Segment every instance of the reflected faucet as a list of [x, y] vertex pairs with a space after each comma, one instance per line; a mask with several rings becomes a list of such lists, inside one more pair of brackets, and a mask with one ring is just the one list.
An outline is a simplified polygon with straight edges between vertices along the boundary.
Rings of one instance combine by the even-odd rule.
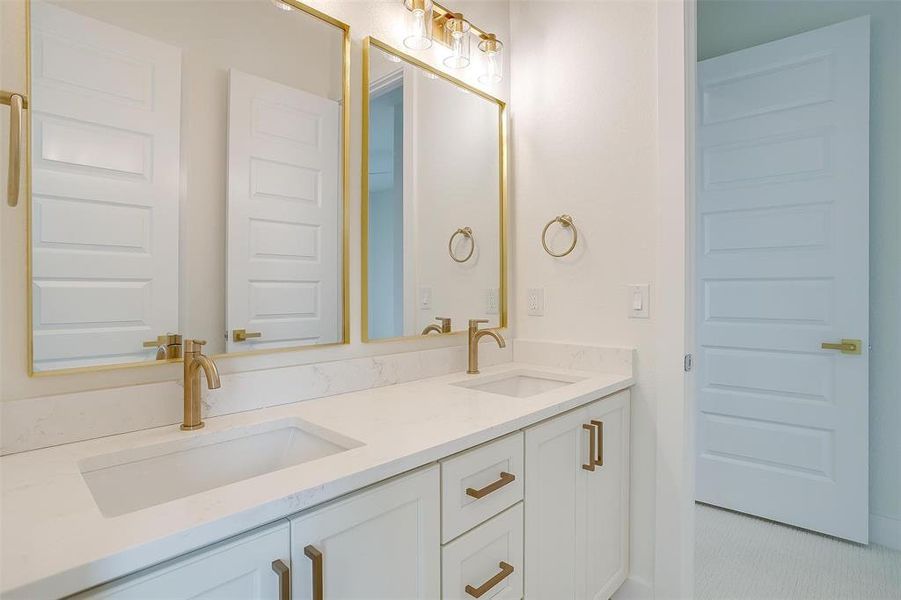
[[505, 348], [506, 344], [504, 339], [500, 334], [493, 330], [489, 329], [479, 329], [479, 324], [488, 322], [488, 319], [470, 319], [468, 329], [468, 374], [479, 374], [478, 361], [478, 348], [479, 340], [485, 336], [490, 336], [495, 340], [500, 348]]
[[445, 333], [450, 333], [452, 327], [451, 322], [452, 322], [451, 318], [439, 317], [435, 317], [435, 320], [439, 321], [440, 325], [436, 324], [432, 324], [426, 327], [422, 330], [421, 335], [427, 335], [432, 332], [435, 332], [440, 334]]
[[202, 340], [189, 339], [184, 341], [184, 411], [183, 422], [181, 426], [181, 430], [192, 430], [201, 428], [205, 425], [202, 420], [200, 380], [198, 371], [202, 369], [206, 377], [209, 389], [218, 389], [221, 385], [218, 369], [214, 361], [202, 353], [202, 347], [207, 342]]

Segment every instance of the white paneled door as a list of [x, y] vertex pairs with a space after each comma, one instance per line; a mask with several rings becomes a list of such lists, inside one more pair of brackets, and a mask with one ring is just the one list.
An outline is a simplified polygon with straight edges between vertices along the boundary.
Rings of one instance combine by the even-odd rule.
[[[338, 342], [341, 338], [341, 271], [340, 106], [338, 102], [233, 69], [230, 70], [228, 141], [228, 227], [227, 304], [228, 350], [236, 351]], [[235, 342], [234, 331], [241, 329], [258, 336]]]
[[[701, 501], [863, 543], [868, 542], [868, 249], [869, 19], [865, 17], [704, 61], [699, 64], [698, 127], [698, 377], [697, 498]], [[860, 340], [860, 354], [821, 348], [822, 343], [836, 344], [845, 339]]]
[[147, 351], [141, 343], [178, 329], [177, 245], [178, 213], [180, 97], [180, 51], [175, 47], [36, 0], [31, 6], [32, 95], [33, 309], [34, 369], [43, 370], [154, 358], [155, 348]]

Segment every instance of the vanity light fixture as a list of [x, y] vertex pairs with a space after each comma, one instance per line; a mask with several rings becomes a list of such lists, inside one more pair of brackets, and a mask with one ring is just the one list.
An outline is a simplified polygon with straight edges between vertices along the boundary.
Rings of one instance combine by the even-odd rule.
[[496, 83], [500, 82], [503, 76], [503, 43], [497, 39], [496, 35], [492, 33], [485, 33], [480, 36], [478, 48], [485, 56], [485, 71], [477, 77], [480, 83]]
[[432, 42], [436, 41], [450, 49], [450, 54], [443, 59], [443, 64], [449, 68], [458, 69], [467, 68], [471, 63], [470, 48], [472, 36], [478, 38], [478, 47], [484, 57], [485, 67], [483, 73], [478, 76], [479, 83], [499, 83], [503, 77], [503, 53], [504, 45], [495, 34], [484, 31], [466, 20], [461, 13], [452, 11], [434, 0], [404, 0], [404, 5], [408, 12], [406, 20], [406, 36], [403, 41], [405, 47], [416, 50], [424, 50], [432, 47]]
[[405, 0], [404, 4], [409, 12], [407, 16], [407, 36], [403, 39], [404, 46], [416, 50], [424, 50], [432, 47], [432, 25], [433, 5], [432, 0]]
[[471, 26], [469, 22], [463, 18], [462, 13], [450, 13], [447, 17], [445, 24], [445, 32], [447, 43], [451, 50], [451, 55], [445, 58], [443, 62], [447, 67], [455, 69], [460, 69], [468, 67], [471, 61], [470, 56], [470, 37], [469, 33]]

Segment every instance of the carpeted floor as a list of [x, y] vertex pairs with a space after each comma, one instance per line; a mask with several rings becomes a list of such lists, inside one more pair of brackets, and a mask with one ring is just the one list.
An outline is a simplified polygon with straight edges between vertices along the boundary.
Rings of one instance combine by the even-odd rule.
[[764, 520], [705, 505], [698, 504], [696, 515], [695, 597], [700, 600], [753, 599], [757, 600], [808, 599], [901, 600], [901, 553], [878, 546], [862, 546]]

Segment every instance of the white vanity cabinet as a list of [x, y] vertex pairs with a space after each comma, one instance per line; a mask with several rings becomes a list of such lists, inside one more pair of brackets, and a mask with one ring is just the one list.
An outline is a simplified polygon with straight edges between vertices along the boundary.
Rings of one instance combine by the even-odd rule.
[[290, 562], [290, 536], [288, 520], [282, 520], [274, 524], [177, 558], [158, 566], [89, 590], [76, 596], [77, 600], [96, 599], [134, 600], [163, 599], [170, 600], [239, 598], [283, 600], [281, 583], [288, 584], [282, 578], [290, 576], [285, 572]]
[[435, 599], [440, 597], [440, 528], [439, 467], [433, 466], [378, 485], [290, 519], [293, 598], [297, 600], [404, 599]]
[[536, 425], [525, 430], [525, 596], [527, 600], [606, 599], [623, 583], [628, 572], [629, 432], [629, 394], [627, 390]]
[[434, 464], [382, 482], [253, 531], [82, 593], [78, 598], [151, 599], [208, 598], [246, 598], [280, 600], [424, 600], [476, 598], [514, 600], [608, 600], [628, 575], [629, 430], [630, 396], [626, 390], [446, 458]]

